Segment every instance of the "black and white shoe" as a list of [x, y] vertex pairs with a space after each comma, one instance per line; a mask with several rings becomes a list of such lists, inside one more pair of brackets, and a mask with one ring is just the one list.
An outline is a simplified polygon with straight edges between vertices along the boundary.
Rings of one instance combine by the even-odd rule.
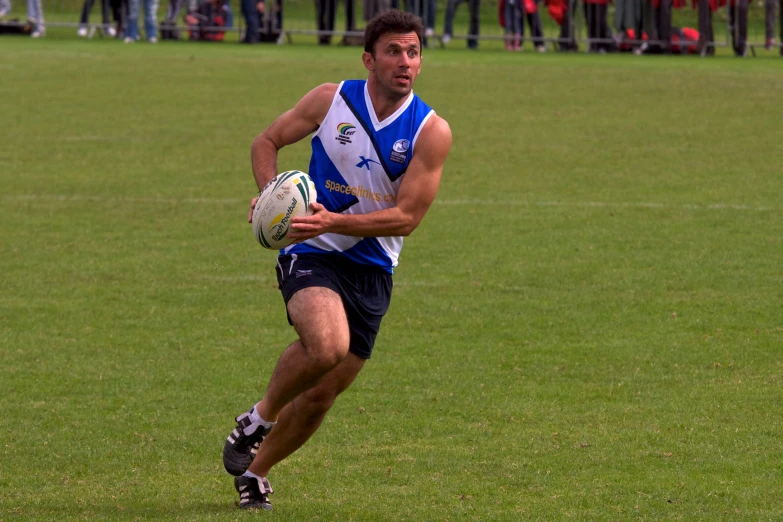
[[229, 474], [236, 476], [240, 476], [246, 471], [253, 461], [263, 439], [269, 432], [272, 428], [266, 428], [259, 424], [253, 424], [250, 420], [250, 415], [251, 410], [236, 417], [237, 426], [228, 437], [224, 445], [223, 456], [224, 467]]
[[253, 477], [240, 476], [234, 478], [234, 484], [237, 491], [240, 494], [239, 507], [243, 509], [253, 509], [272, 510], [272, 505], [268, 498], [268, 495], [274, 493], [273, 489], [266, 478], [257, 479]]

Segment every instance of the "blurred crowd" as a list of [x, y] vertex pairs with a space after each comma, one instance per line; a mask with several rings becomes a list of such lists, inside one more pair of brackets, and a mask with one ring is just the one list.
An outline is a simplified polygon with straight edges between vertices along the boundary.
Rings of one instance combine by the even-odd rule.
[[[713, 12], [727, 6], [733, 51], [740, 56], [747, 54], [748, 16], [749, 0], [581, 0], [586, 29], [588, 52], [616, 52], [685, 54], [689, 53], [714, 54]], [[78, 36], [86, 37], [97, 31], [131, 44], [142, 39], [141, 25], [145, 41], [155, 44], [160, 39], [184, 39], [207, 41], [222, 41], [226, 30], [234, 26], [234, 13], [229, 0], [169, 0], [165, 18], [158, 24], [159, 0], [99, 0], [102, 19], [100, 25], [90, 25], [89, 19], [95, 0], [84, 0], [79, 21]], [[528, 40], [537, 52], [546, 52], [546, 41], [553, 41], [559, 51], [575, 51], [579, 49], [575, 35], [575, 12], [578, 0], [498, 0], [497, 22], [503, 29], [505, 49], [518, 52]], [[461, 3], [465, 3], [468, 11], [467, 46], [473, 49], [479, 46], [481, 0], [446, 0], [442, 8], [443, 30], [437, 34], [436, 23], [439, 7], [435, 0], [362, 0], [362, 15], [365, 22], [388, 9], [403, 9], [421, 16], [426, 25], [425, 45], [432, 45], [438, 37], [443, 45], [448, 45], [454, 37], [454, 17]], [[283, 0], [235, 0], [244, 20], [242, 43], [279, 42], [283, 34]], [[315, 0], [319, 44], [329, 45], [336, 30], [337, 0]], [[783, 35], [783, 0], [763, 0], [765, 9], [765, 47], [783, 48], [775, 39], [776, 28]], [[357, 29], [355, 0], [338, 0], [344, 3], [345, 24], [341, 44], [362, 45], [362, 31]], [[42, 0], [27, 0], [27, 32], [34, 37], [44, 36], [45, 30]], [[698, 27], [675, 27], [672, 23], [672, 10], [688, 8], [698, 10]], [[560, 28], [556, 39], [544, 37], [540, 12], [545, 12]], [[11, 0], [0, 0], [0, 19], [10, 11]], [[609, 20], [609, 3], [614, 3], [613, 20]]]
[[[42, 0], [26, 0], [27, 16], [27, 24], [18, 29], [19, 32], [24, 32], [35, 38], [39, 38], [45, 34], [45, 27]], [[0, 0], [0, 19], [5, 19], [11, 10], [11, 0]], [[8, 32], [15, 32], [15, 27], [10, 25]]]

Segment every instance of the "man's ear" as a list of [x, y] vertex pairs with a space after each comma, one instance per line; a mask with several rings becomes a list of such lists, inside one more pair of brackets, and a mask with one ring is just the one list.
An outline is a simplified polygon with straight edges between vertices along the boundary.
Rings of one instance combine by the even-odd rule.
[[374, 69], [374, 64], [375, 60], [371, 53], [365, 51], [362, 55], [362, 60], [365, 67], [368, 71], [373, 71]]

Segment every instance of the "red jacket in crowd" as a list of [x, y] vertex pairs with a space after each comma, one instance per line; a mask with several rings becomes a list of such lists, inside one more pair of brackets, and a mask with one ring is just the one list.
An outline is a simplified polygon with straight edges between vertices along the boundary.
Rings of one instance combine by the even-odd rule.
[[[681, 29], [673, 26], [672, 31], [670, 49], [672, 53], [679, 54], [694, 54], [698, 52], [697, 47], [697, 43], [699, 39], [699, 32], [695, 29], [686, 27]], [[635, 31], [629, 28], [625, 33], [626, 40], [636, 40]], [[627, 51], [631, 49], [631, 45], [624, 41], [619, 44], [618, 49]], [[643, 31], [642, 36], [642, 40], [647, 41], [649, 40], [647, 33]], [[680, 42], [689, 42], [687, 45]]]
[[557, 24], [562, 26], [564, 16], [567, 11], [568, 5], [567, 0], [545, 0], [545, 5], [547, 5], [549, 14]]

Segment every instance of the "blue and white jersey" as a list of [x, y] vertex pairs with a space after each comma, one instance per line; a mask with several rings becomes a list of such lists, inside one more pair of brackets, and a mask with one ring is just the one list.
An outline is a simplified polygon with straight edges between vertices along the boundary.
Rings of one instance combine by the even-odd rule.
[[[316, 186], [318, 202], [331, 212], [347, 214], [363, 214], [395, 206], [399, 187], [414, 151], [419, 133], [434, 111], [411, 92], [401, 107], [384, 121], [378, 121], [364, 80], [349, 80], [341, 83], [324, 120], [311, 139], [312, 155], [308, 173]], [[287, 254], [322, 253], [336, 253], [358, 263], [378, 267], [391, 273], [397, 264], [403, 241], [402, 237], [363, 238], [327, 233], [299, 244], [291, 245], [280, 252]]]

